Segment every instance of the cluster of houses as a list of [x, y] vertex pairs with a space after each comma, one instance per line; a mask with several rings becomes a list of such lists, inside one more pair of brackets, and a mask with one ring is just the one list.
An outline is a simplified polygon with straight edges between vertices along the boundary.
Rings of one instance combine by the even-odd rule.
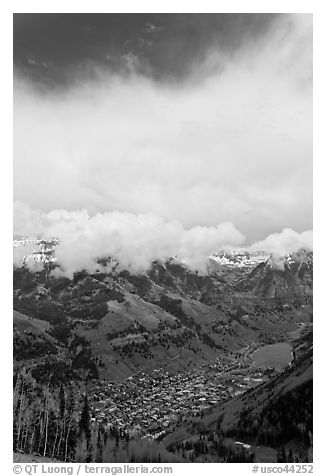
[[221, 362], [212, 362], [190, 372], [172, 374], [161, 368], [155, 370], [149, 374], [142, 372], [129, 377], [123, 382], [113, 382], [102, 381], [97, 385], [92, 393], [92, 406], [94, 419], [109, 427], [114, 426], [119, 429], [127, 431], [130, 437], [148, 437], [156, 439], [171, 431], [177, 426], [191, 417], [201, 416], [213, 406], [232, 397], [240, 394], [264, 381], [264, 376], [261, 371], [248, 368], [244, 370], [229, 364], [222, 365]]

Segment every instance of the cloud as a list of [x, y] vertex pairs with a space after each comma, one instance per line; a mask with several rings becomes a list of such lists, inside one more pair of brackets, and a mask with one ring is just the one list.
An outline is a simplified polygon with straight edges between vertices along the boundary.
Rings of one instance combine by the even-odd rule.
[[[187, 81], [192, 69], [202, 63], [207, 52], [213, 49], [218, 50], [231, 57], [246, 45], [262, 42], [274, 25], [281, 21], [283, 15], [275, 14], [104, 14], [55, 14], [14, 14], [14, 59], [16, 70], [53, 87], [60, 85], [64, 87], [81, 74], [94, 73], [93, 68], [104, 66], [109, 73], [128, 74], [124, 58], [124, 54], [133, 53], [138, 58], [137, 69], [138, 73], [145, 74], [159, 82], [173, 81]], [[36, 69], [34, 65], [28, 63], [28, 58], [51, 63], [49, 70]], [[104, 60], [109, 54], [111, 61]], [[287, 14], [284, 18], [291, 19]]]
[[192, 230], [192, 238], [196, 240], [203, 228], [207, 241], [211, 229], [222, 223], [232, 223], [246, 239], [248, 245], [286, 227], [302, 232], [312, 227], [311, 16], [286, 16], [269, 31], [268, 35], [257, 42], [245, 42], [234, 56], [225, 55], [221, 49], [211, 47], [203, 52], [202, 59], [191, 66], [188, 81], [180, 84], [166, 82], [158, 83], [136, 72], [136, 61], [132, 60], [134, 71], [129, 77], [109, 74], [100, 67], [93, 81], [80, 74], [78, 82], [64, 90], [40, 91], [25, 79], [16, 77], [14, 96], [14, 198], [43, 213], [30, 215], [28, 233], [35, 234], [37, 229], [45, 226], [42, 221], [51, 210], [62, 209], [73, 222], [73, 210], [85, 210], [84, 221], [93, 226], [95, 216], [129, 217], [130, 226], [137, 224], [130, 216], [155, 217], [163, 224], [177, 223], [181, 230]]
[[[176, 256], [187, 265], [200, 271], [205, 271], [208, 257], [213, 252], [226, 245], [238, 246], [243, 243], [245, 237], [230, 223], [223, 223], [214, 227], [195, 227], [186, 230], [179, 221], [166, 221], [152, 214], [134, 214], [126, 212], [115, 212], [98, 213], [91, 217], [86, 210], [78, 211], [55, 210], [48, 213], [37, 213], [24, 204], [18, 202], [15, 206], [16, 215], [13, 222], [18, 215], [20, 232], [23, 228], [22, 216], [26, 220], [27, 232], [30, 228], [30, 217], [39, 235], [49, 238], [56, 237], [60, 239], [60, 245], [56, 248], [55, 257], [66, 275], [71, 275], [76, 271], [83, 269], [93, 271], [99, 267], [97, 259], [110, 257], [118, 262], [121, 269], [127, 269], [133, 272], [139, 272], [149, 269], [154, 260], [160, 260], [164, 262], [168, 259]], [[28, 253], [23, 249], [15, 262]]]
[[43, 214], [37, 211], [31, 209], [31, 208], [28, 204], [18, 201], [14, 201], [13, 207], [14, 223], [14, 235], [26, 237], [36, 238], [38, 234], [41, 234], [45, 228], [44, 218]]
[[[92, 216], [85, 210], [76, 211], [56, 210], [46, 213], [33, 211], [24, 203], [15, 203], [14, 226], [18, 218], [20, 230], [26, 237], [32, 222], [35, 233], [45, 238], [60, 238], [60, 244], [56, 247], [55, 256], [63, 274], [70, 276], [75, 272], [84, 269], [91, 272], [101, 268], [97, 261], [101, 258], [111, 258], [118, 264], [120, 269], [126, 269], [135, 273], [143, 272], [149, 269], [155, 259], [164, 262], [173, 256], [192, 269], [206, 273], [209, 255], [222, 249], [235, 250], [264, 251], [270, 253], [275, 260], [301, 248], [312, 250], [312, 230], [300, 233], [288, 228], [279, 233], [272, 234], [248, 247], [243, 247], [245, 236], [237, 230], [232, 223], [222, 223], [212, 227], [194, 227], [186, 230], [181, 223], [175, 220], [167, 221], [153, 214], [134, 214], [126, 212], [112, 212], [98, 213]], [[22, 265], [25, 256], [36, 250], [34, 245], [14, 249], [14, 265]], [[33, 259], [26, 264], [33, 267]]]
[[312, 230], [308, 230], [301, 233], [299, 233], [289, 228], [285, 228], [279, 233], [275, 233], [270, 235], [266, 238], [253, 244], [249, 249], [251, 251], [259, 251], [263, 250], [267, 252], [276, 257], [281, 257], [287, 254], [298, 250], [303, 249], [311, 251], [313, 248], [313, 234]]

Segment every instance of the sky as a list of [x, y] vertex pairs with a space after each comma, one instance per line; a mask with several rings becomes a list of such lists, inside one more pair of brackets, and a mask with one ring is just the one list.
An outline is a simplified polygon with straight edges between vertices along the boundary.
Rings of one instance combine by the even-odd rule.
[[125, 263], [125, 267], [146, 267], [152, 259], [178, 255], [197, 266], [202, 257], [220, 248], [241, 246], [286, 251], [298, 246], [312, 247], [312, 14], [14, 14], [14, 233], [24, 235], [39, 234], [60, 236], [62, 259], [70, 269], [90, 265], [98, 255], [109, 253]]

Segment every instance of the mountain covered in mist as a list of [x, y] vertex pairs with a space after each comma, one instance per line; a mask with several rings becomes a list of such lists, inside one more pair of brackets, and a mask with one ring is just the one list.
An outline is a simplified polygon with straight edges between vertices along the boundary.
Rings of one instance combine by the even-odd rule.
[[[55, 278], [55, 264], [51, 259], [54, 243], [46, 245], [41, 241], [40, 250], [27, 259], [24, 266], [14, 268], [14, 309], [22, 315], [29, 316], [29, 322], [46, 322], [48, 327], [46, 333], [50, 335], [57, 351], [52, 355], [62, 355], [64, 361], [74, 362], [85, 361], [80, 368], [80, 374], [98, 375], [122, 378], [144, 368], [153, 368], [163, 365], [172, 370], [195, 367], [211, 360], [221, 352], [235, 352], [253, 341], [267, 343], [282, 339], [286, 332], [295, 329], [296, 321], [309, 321], [311, 316], [312, 278], [312, 253], [300, 251], [287, 256], [276, 265], [268, 255], [243, 253], [228, 255], [224, 252], [211, 258], [209, 272], [204, 275], [190, 270], [173, 258], [165, 263], [155, 262], [147, 273], [133, 274], [126, 270], [118, 271], [88, 273], [84, 271], [75, 274], [72, 280], [63, 276]], [[20, 329], [21, 319], [16, 326], [19, 355], [24, 356], [24, 344], [28, 355], [32, 352], [30, 344], [34, 331], [32, 326], [24, 337]], [[28, 264], [35, 256], [45, 257], [42, 269], [35, 272], [29, 271]], [[66, 350], [58, 350], [63, 344]], [[35, 359], [39, 353], [36, 346]], [[44, 347], [45, 357], [49, 351]], [[37, 334], [37, 340], [44, 338]], [[74, 354], [77, 348], [81, 354]]]

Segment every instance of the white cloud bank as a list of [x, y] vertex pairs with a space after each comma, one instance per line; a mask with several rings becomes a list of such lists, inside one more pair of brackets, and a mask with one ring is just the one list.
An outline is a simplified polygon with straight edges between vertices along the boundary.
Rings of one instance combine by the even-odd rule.
[[[19, 223], [14, 232], [27, 236], [32, 228], [34, 234], [49, 238], [57, 237], [61, 241], [55, 253], [58, 263], [62, 268], [64, 274], [72, 276], [74, 272], [84, 269], [91, 272], [99, 268], [97, 259], [110, 257], [117, 260], [121, 269], [126, 269], [136, 273], [148, 270], [154, 260], [164, 261], [176, 256], [192, 269], [205, 273], [209, 255], [224, 248], [239, 249], [245, 241], [245, 236], [237, 230], [232, 223], [226, 222], [213, 227], [194, 227], [187, 229], [177, 220], [166, 221], [152, 214], [134, 214], [127, 212], [112, 212], [100, 213], [90, 216], [87, 211], [77, 211], [55, 210], [48, 213], [34, 211], [24, 203], [16, 202], [14, 206], [14, 223]], [[297, 233], [287, 228], [280, 233], [272, 235], [250, 247], [251, 251], [262, 250], [275, 254], [284, 254], [302, 248], [312, 249], [312, 232]], [[15, 264], [26, 254], [18, 249]]]
[[300, 249], [313, 250], [313, 234], [312, 230], [308, 230], [301, 233], [298, 233], [293, 230], [289, 228], [285, 228], [279, 233], [274, 233], [270, 235], [265, 239], [257, 242], [252, 245], [249, 249], [251, 251], [259, 251], [263, 250], [275, 256], [284, 256], [287, 254]]

